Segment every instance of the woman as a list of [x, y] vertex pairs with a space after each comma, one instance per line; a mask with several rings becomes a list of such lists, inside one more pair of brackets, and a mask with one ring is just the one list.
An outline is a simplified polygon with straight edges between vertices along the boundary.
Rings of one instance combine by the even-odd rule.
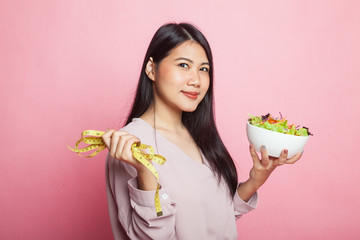
[[[246, 182], [239, 184], [236, 169], [232, 159], [220, 138], [215, 124], [213, 112], [213, 61], [210, 47], [206, 39], [200, 31], [190, 24], [167, 24], [158, 29], [153, 38], [146, 53], [134, 102], [125, 127], [119, 131], [109, 130], [103, 135], [103, 139], [109, 149], [110, 155], [107, 160], [106, 170], [107, 192], [110, 217], [114, 238], [119, 239], [237, 239], [236, 219], [256, 207], [257, 199], [256, 192], [277, 166], [287, 163], [293, 163], [301, 157], [301, 153], [287, 160], [287, 151], [283, 150], [278, 160], [268, 157], [266, 149], [262, 147], [260, 160], [252, 145], [249, 151], [253, 160], [253, 167]], [[154, 165], [160, 177], [160, 198], [163, 215], [157, 218], [154, 203], [154, 198], [157, 182], [154, 176], [132, 156], [131, 145], [138, 141], [155, 147], [157, 153], [166, 157], [167, 161], [163, 166]]]

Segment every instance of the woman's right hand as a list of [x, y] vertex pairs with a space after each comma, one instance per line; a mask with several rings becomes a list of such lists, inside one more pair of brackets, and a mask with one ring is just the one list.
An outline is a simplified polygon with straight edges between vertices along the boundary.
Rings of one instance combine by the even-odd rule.
[[141, 168], [144, 166], [139, 162], [133, 157], [131, 147], [133, 143], [141, 141], [138, 138], [133, 135], [132, 135], [125, 131], [117, 131], [113, 129], [110, 129], [105, 132], [102, 136], [102, 138], [106, 146], [109, 150], [110, 156], [114, 158], [122, 161], [129, 164], [137, 169]]
[[131, 147], [135, 142], [141, 142], [138, 138], [132, 135], [125, 131], [116, 131], [112, 129], [107, 131], [101, 136], [110, 153], [110, 156], [114, 158], [122, 161], [129, 164], [134, 167], [137, 171], [138, 175], [138, 188], [142, 190], [149, 191], [155, 190], [157, 188], [158, 184], [155, 177], [153, 175], [145, 166], [133, 157]]

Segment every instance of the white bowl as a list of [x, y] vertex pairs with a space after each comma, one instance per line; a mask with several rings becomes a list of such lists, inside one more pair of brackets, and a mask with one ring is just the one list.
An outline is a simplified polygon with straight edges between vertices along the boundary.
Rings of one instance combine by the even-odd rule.
[[309, 138], [309, 136], [305, 137], [306, 136], [298, 136], [281, 133], [269, 130], [252, 125], [247, 121], [246, 131], [247, 129], [247, 136], [249, 141], [255, 148], [257, 152], [260, 152], [260, 148], [263, 144], [266, 148], [267, 152], [269, 156], [279, 157], [283, 149], [288, 149], [288, 158], [290, 158], [297, 154], [301, 149], [303, 149]]

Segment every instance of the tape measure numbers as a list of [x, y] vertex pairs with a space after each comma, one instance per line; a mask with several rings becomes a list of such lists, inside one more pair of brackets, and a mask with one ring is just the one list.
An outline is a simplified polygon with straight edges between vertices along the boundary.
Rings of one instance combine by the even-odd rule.
[[[167, 161], [163, 156], [155, 154], [152, 146], [146, 145], [139, 142], [135, 142], [137, 143], [132, 144], [131, 148], [133, 156], [141, 163], [154, 175], [157, 180], [157, 186], [155, 195], [154, 199], [156, 212], [158, 217], [163, 215], [161, 208], [160, 200], [159, 195], [159, 190], [160, 186], [158, 173], [153, 165], [148, 161], [153, 161], [161, 165], [162, 165]], [[80, 157], [88, 158], [92, 157], [96, 155], [106, 148], [106, 146], [101, 137], [106, 132], [94, 130], [84, 130], [81, 135], [81, 139], [77, 141], [74, 148], [68, 147], [71, 151], [77, 153]], [[89, 155], [85, 156], [80, 153], [82, 153], [90, 151], [96, 149], [94, 152]], [[79, 148], [81, 141], [89, 145], [83, 148]], [[142, 152], [141, 150], [147, 150], [150, 152], [147, 154]]]

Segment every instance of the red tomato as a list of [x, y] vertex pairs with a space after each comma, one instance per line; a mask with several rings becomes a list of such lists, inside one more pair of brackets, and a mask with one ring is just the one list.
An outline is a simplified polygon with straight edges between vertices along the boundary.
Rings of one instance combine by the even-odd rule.
[[279, 122], [276, 120], [271, 118], [267, 121], [271, 124], [273, 124]]

